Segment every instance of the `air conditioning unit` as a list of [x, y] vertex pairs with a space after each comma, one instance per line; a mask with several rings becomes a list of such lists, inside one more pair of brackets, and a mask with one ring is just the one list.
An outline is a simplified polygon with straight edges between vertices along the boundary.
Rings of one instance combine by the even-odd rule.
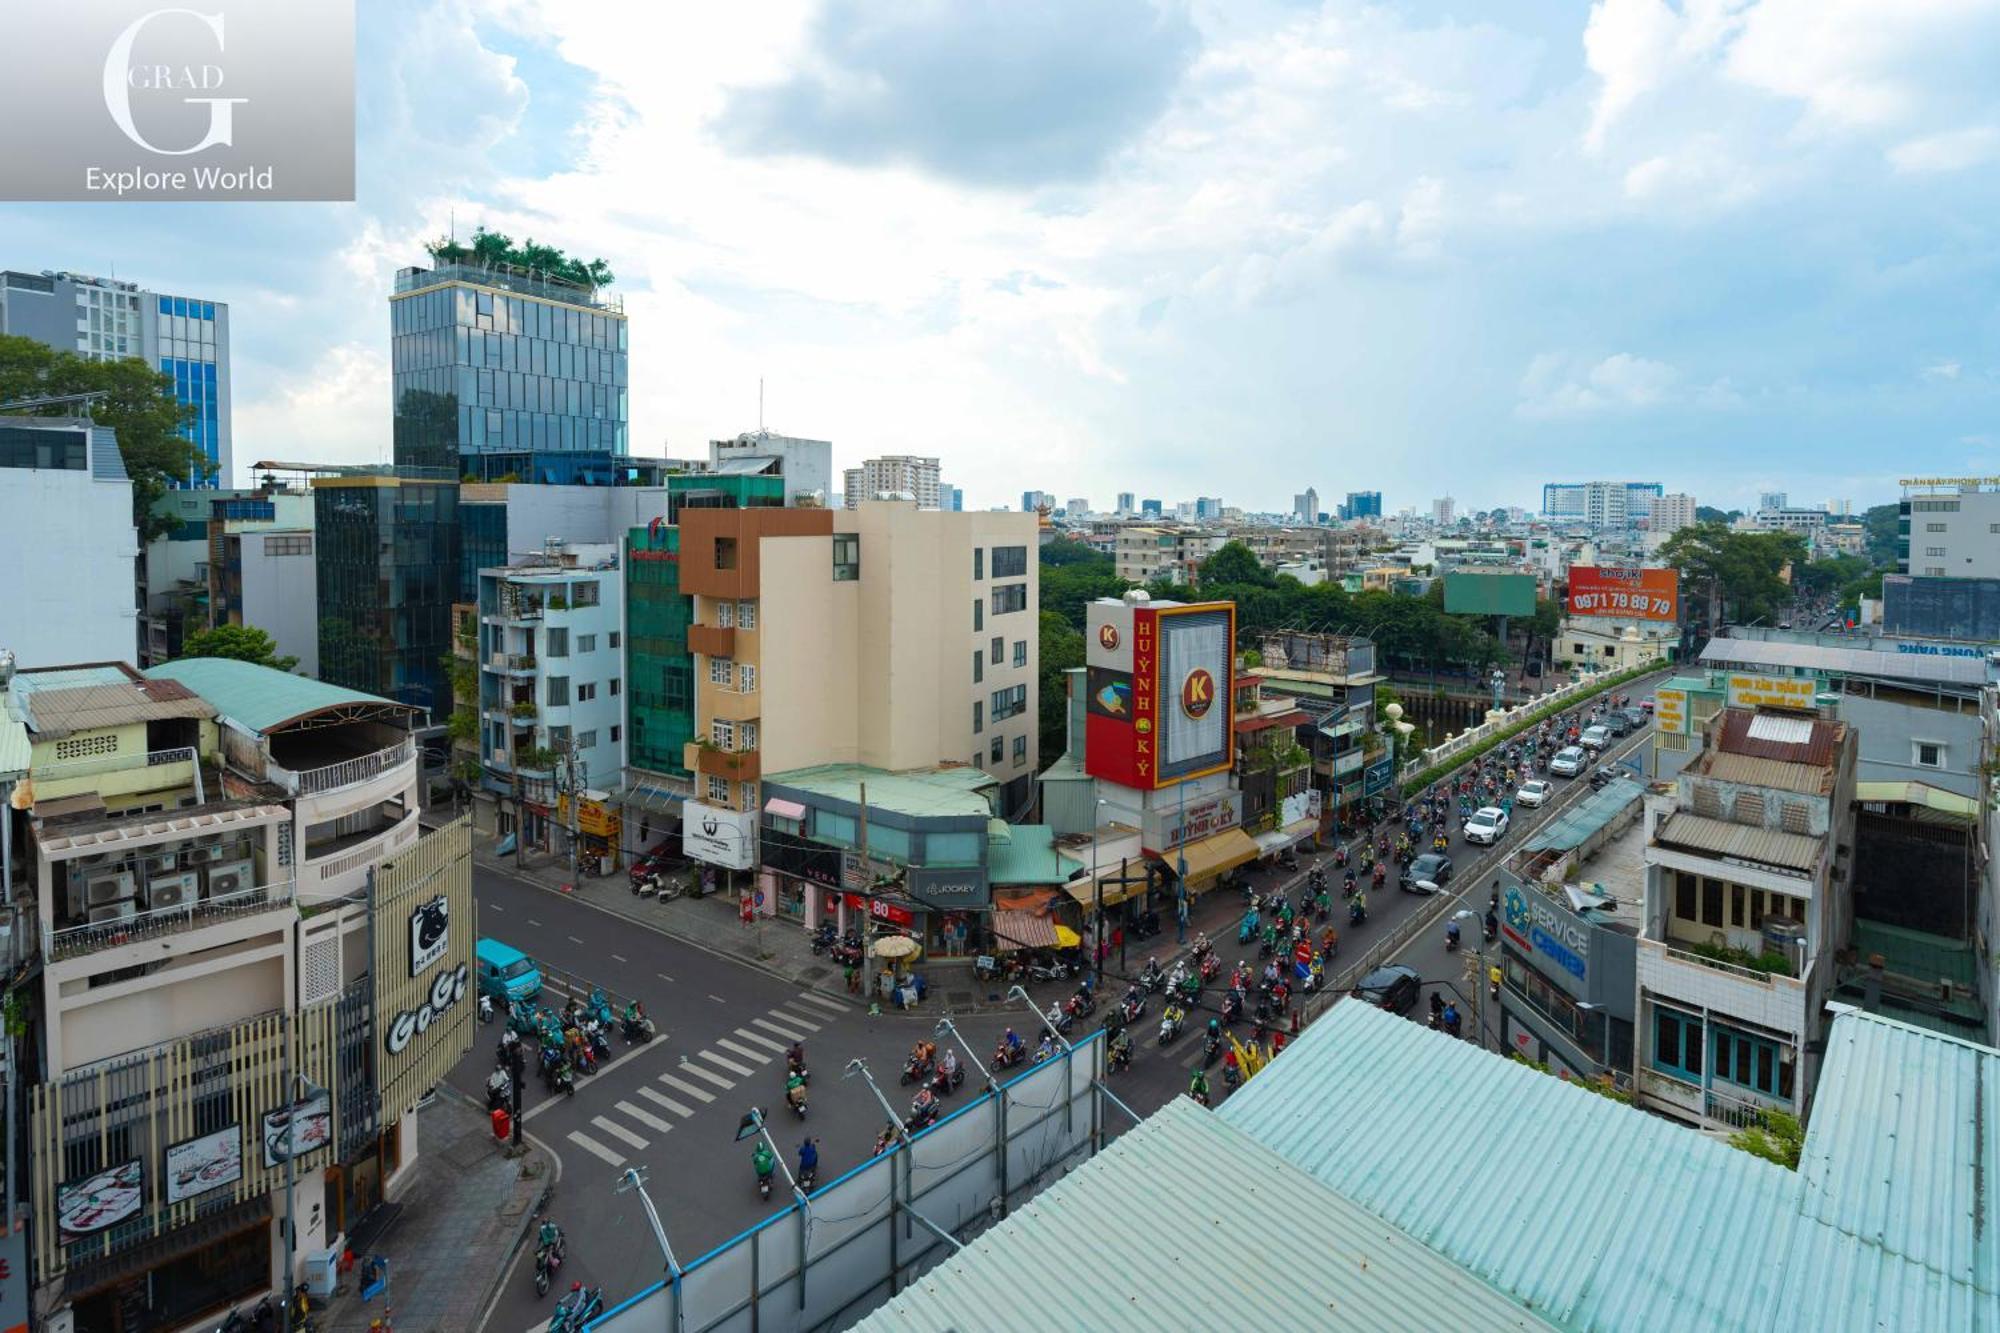
[[85, 881], [85, 898], [87, 906], [94, 908], [121, 900], [128, 900], [134, 897], [136, 890], [135, 876], [127, 870], [98, 876]]
[[198, 899], [200, 888], [200, 875], [193, 871], [183, 871], [172, 875], [156, 877], [149, 881], [146, 891], [146, 900], [149, 909], [171, 908], [190, 904]]
[[186, 859], [192, 864], [198, 865], [205, 864], [220, 860], [224, 854], [224, 849], [219, 842], [199, 844], [188, 851]]
[[118, 859], [118, 852], [101, 852], [77, 858], [69, 863], [74, 874], [79, 870], [87, 873], [96, 868], [111, 865]]
[[177, 854], [170, 852], [148, 854], [141, 863], [149, 874], [164, 874], [173, 872], [178, 866]]
[[212, 865], [205, 871], [205, 896], [212, 898], [236, 893], [254, 887], [254, 864], [248, 859]]
[[135, 915], [137, 910], [135, 903], [129, 900], [93, 907], [89, 913], [89, 923], [96, 924], [126, 919]]

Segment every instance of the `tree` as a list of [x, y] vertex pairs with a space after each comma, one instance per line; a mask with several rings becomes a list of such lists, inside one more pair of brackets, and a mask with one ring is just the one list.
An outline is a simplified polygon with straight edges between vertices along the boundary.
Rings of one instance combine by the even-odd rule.
[[1085, 543], [1069, 538], [1061, 538], [1042, 545], [1039, 550], [1039, 562], [1044, 569], [1082, 565], [1111, 565], [1111, 559]]
[[1873, 563], [1884, 568], [1893, 568], [1899, 563], [1901, 527], [1900, 503], [1893, 502], [1867, 508], [1860, 517], [1865, 531], [1866, 553]]
[[199, 446], [178, 433], [193, 422], [196, 410], [173, 399], [173, 379], [136, 358], [98, 361], [49, 347], [31, 338], [0, 335], [0, 402], [104, 390], [108, 396], [80, 406], [71, 404], [24, 410], [53, 417], [86, 413], [95, 424], [115, 429], [121, 458], [132, 485], [135, 524], [142, 545], [172, 533], [178, 521], [152, 511], [171, 484], [209, 477], [215, 469]]
[[1065, 671], [1085, 665], [1085, 645], [1083, 635], [1058, 613], [1043, 608], [1040, 614], [1038, 656], [1040, 673], [1039, 746], [1044, 764], [1051, 762], [1067, 749], [1067, 692]]
[[222, 625], [209, 629], [197, 630], [186, 635], [180, 658], [220, 658], [249, 662], [287, 672], [296, 668], [299, 658], [277, 655], [275, 642], [267, 631], [251, 626]]
[[1230, 586], [1273, 587], [1275, 580], [1249, 548], [1240, 541], [1230, 540], [1199, 565], [1198, 583], [1206, 596], [1218, 595], [1212, 590]]
[[1788, 563], [1796, 570], [1805, 565], [1807, 546], [1803, 536], [1789, 532], [1739, 532], [1716, 520], [1679, 529], [1661, 546], [1659, 556], [1707, 599], [1710, 627], [1720, 625], [1726, 605], [1740, 622], [1775, 616], [1794, 599], [1794, 591], [1780, 575]]
[[1724, 510], [1708, 506], [1697, 506], [1695, 518], [1699, 522], [1716, 522], [1731, 523], [1743, 515], [1741, 510]]

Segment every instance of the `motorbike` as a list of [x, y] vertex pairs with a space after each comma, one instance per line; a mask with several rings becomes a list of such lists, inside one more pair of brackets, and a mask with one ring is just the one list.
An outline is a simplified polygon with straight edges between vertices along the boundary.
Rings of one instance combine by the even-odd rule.
[[1140, 916], [1133, 924], [1132, 930], [1135, 938], [1149, 938], [1159, 935], [1162, 928], [1160, 915], [1157, 910], [1151, 910]]
[[990, 1064], [991, 1070], [998, 1071], [1010, 1068], [1021, 1063], [1025, 1057], [1024, 1047], [1002, 1043], [997, 1047]]
[[612, 1051], [607, 1032], [607, 1024], [592, 1017], [586, 1024], [584, 1030], [587, 1044], [595, 1058], [601, 1061], [611, 1059]]
[[843, 966], [859, 966], [863, 958], [863, 953], [858, 935], [851, 930], [840, 942], [832, 946], [832, 955], [834, 962]]
[[834, 946], [838, 939], [838, 933], [832, 924], [828, 923], [820, 926], [813, 932], [811, 940], [811, 951], [814, 956], [819, 956]]
[[1219, 1054], [1221, 1044], [1219, 1036], [1212, 1033], [1205, 1037], [1203, 1051], [1203, 1066], [1205, 1067], [1213, 1063]]
[[1364, 922], [1367, 914], [1366, 909], [1358, 898], [1349, 903], [1349, 918], [1351, 926], [1358, 926]]
[[1044, 1019], [1045, 1023], [1066, 1035], [1073, 1026], [1074, 1019], [1068, 1008], [1052, 1003]]
[[575, 1047], [573, 1063], [578, 1071], [585, 1074], [594, 1074], [598, 1068], [598, 1058], [594, 1045], [587, 1040]]
[[805, 1087], [803, 1083], [787, 1089], [787, 1102], [800, 1119], [804, 1119], [807, 1113], [808, 1095]]
[[1144, 1014], [1145, 1010], [1144, 996], [1129, 990], [1121, 1004], [1120, 1012], [1124, 1023], [1131, 1024]]
[[1114, 1041], [1109, 1049], [1107, 1068], [1109, 1072], [1121, 1072], [1129, 1069], [1131, 1060], [1131, 1046], [1129, 1041]]
[[1078, 1016], [1087, 1016], [1095, 1012], [1096, 1006], [1095, 994], [1087, 983], [1079, 986], [1072, 998], [1072, 1002], [1078, 1005]]
[[492, 997], [483, 993], [479, 996], [478, 1007], [478, 1014], [479, 1020], [482, 1024], [491, 1023], [495, 1013]]
[[798, 1185], [802, 1192], [810, 1193], [816, 1185], [817, 1175], [817, 1165], [800, 1167], [798, 1178]]
[[1178, 1006], [1169, 1005], [1162, 1017], [1158, 1037], [1159, 1044], [1163, 1046], [1177, 1038], [1181, 1034], [1184, 1018], [1183, 1012]]
[[1159, 966], [1157, 959], [1150, 959], [1137, 980], [1148, 992], [1156, 992], [1166, 983], [1166, 979]]
[[1233, 1060], [1225, 1064], [1223, 1075], [1226, 1086], [1233, 1088], [1237, 1086], [1240, 1076], [1237, 1065]]
[[634, 1014], [621, 1019], [622, 1034], [627, 1041], [634, 1044], [648, 1044], [657, 1034], [656, 1026], [653, 1020], [645, 1015], [642, 1010], [635, 1010]]
[[920, 1083], [926, 1080], [932, 1071], [933, 1060], [913, 1052], [906, 1060], [899, 1082], [903, 1084]]
[[553, 1243], [538, 1246], [535, 1263], [534, 1285], [537, 1297], [546, 1295], [563, 1262], [565, 1247], [565, 1240], [559, 1236]]
[[488, 1078], [486, 1085], [489, 1111], [511, 1106], [512, 1096], [512, 1078], [506, 1069], [496, 1069]]
[[601, 988], [594, 988], [591, 993], [585, 1011], [585, 1017], [601, 1026], [608, 1027], [614, 1020], [614, 1013], [608, 997]]
[[975, 977], [982, 982], [991, 982], [997, 980], [1002, 974], [1002, 968], [994, 956], [981, 954], [976, 958], [974, 967]]
[[1447, 952], [1457, 952], [1460, 946], [1460, 932], [1455, 922], [1448, 926], [1446, 933], [1446, 946]]
[[937, 1096], [948, 1096], [963, 1084], [964, 1077], [964, 1066], [954, 1064], [948, 1072], [941, 1063], [927, 1085]]
[[559, 1303], [549, 1325], [549, 1333], [581, 1333], [588, 1323], [603, 1312], [602, 1289], [584, 1287], [576, 1283], [568, 1296]]
[[1199, 975], [1202, 982], [1207, 983], [1216, 980], [1221, 971], [1221, 964], [1219, 959], [1212, 951], [1202, 956], [1199, 966]]
[[1028, 970], [1030, 979], [1036, 982], [1066, 980], [1073, 974], [1068, 965], [1059, 960], [1044, 962], [1039, 960], [1030, 964]]
[[552, 1095], [574, 1096], [575, 1091], [575, 1074], [569, 1062], [565, 1060], [556, 1064], [552, 1073], [546, 1080], [548, 1092]]
[[925, 1128], [934, 1123], [938, 1115], [938, 1102], [934, 1095], [926, 1089], [921, 1091], [911, 1105], [910, 1115], [905, 1123], [906, 1130], [913, 1133]]

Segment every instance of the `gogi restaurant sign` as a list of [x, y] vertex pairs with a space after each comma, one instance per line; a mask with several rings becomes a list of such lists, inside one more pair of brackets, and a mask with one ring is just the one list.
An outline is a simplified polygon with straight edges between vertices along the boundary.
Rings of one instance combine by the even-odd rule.
[[412, 912], [410, 920], [410, 976], [418, 976], [443, 958], [449, 947], [449, 903], [442, 894], [421, 904]]
[[401, 1054], [415, 1037], [425, 1032], [440, 1015], [462, 999], [467, 989], [470, 975], [468, 967], [462, 964], [455, 968], [439, 972], [433, 981], [426, 1002], [416, 1009], [400, 1011], [388, 1025], [385, 1036], [385, 1045], [390, 1055]]

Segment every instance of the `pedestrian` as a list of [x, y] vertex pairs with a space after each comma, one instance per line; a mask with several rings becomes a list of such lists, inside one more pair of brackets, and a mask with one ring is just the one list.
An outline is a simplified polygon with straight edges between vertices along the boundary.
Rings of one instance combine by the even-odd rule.
[[1114, 926], [1111, 939], [1111, 947], [1113, 951], [1121, 951], [1124, 946], [1124, 933], [1122, 925]]
[[848, 963], [845, 968], [845, 984], [849, 993], [859, 993], [859, 967], [853, 963]]

